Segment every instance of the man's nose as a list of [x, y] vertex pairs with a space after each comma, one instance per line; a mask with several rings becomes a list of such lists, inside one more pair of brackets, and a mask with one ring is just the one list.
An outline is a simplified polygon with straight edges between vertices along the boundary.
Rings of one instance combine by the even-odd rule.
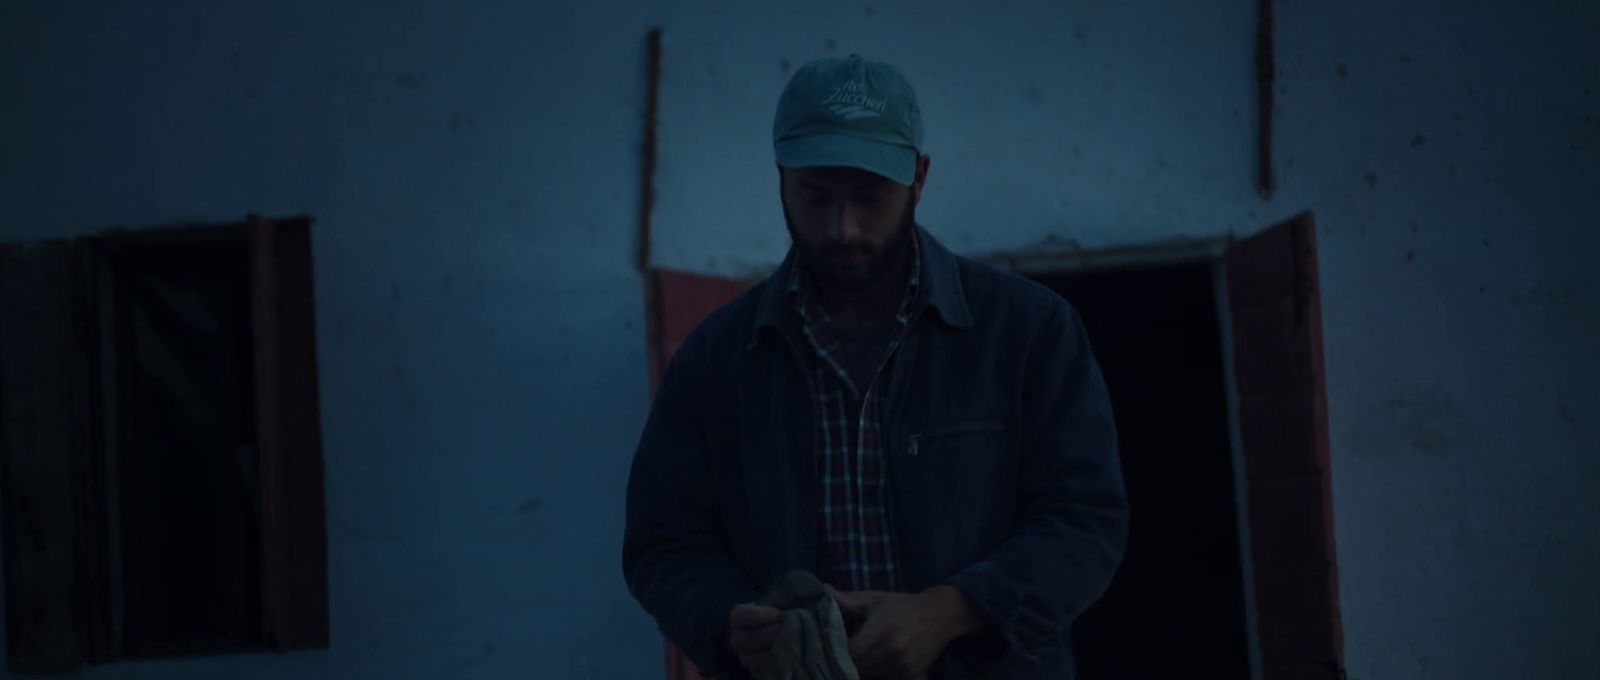
[[847, 201], [841, 201], [837, 207], [832, 211], [829, 228], [829, 236], [836, 242], [845, 243], [854, 242], [861, 234], [859, 220], [851, 209]]

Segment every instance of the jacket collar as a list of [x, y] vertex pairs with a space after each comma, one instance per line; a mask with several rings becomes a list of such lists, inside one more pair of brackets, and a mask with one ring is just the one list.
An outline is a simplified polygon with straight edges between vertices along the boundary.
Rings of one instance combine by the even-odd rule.
[[[917, 226], [920, 248], [922, 278], [917, 292], [916, 311], [920, 313], [924, 308], [933, 307], [945, 324], [958, 329], [971, 328], [973, 322], [959, 275], [959, 263], [956, 257], [921, 226]], [[798, 265], [795, 251], [792, 246], [782, 264], [767, 280], [758, 303], [755, 325], [748, 347], [753, 348], [758, 344], [765, 329], [770, 329], [783, 333], [792, 325], [795, 315], [789, 299], [788, 282], [792, 268]]]

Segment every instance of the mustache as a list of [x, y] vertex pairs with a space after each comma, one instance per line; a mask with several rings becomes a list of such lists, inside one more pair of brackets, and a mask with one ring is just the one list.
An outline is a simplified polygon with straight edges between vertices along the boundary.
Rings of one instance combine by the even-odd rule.
[[843, 245], [841, 246], [823, 246], [815, 253], [822, 258], [850, 258], [850, 256], [859, 256], [859, 258], [868, 258], [878, 251], [863, 245]]
[[878, 250], [869, 244], [861, 243], [829, 243], [821, 246], [817, 249], [815, 254], [822, 257], [859, 256], [871, 256]]

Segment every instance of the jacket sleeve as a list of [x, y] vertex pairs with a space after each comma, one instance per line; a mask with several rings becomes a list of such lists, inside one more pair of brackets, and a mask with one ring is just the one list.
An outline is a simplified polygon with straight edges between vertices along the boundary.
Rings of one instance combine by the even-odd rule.
[[713, 483], [698, 387], [699, 369], [696, 352], [687, 344], [675, 357], [664, 376], [634, 456], [627, 491], [622, 569], [631, 593], [657, 622], [664, 635], [698, 667], [718, 678], [740, 678], [748, 675], [726, 646], [728, 616], [735, 604], [756, 600], [759, 594], [730, 554]]
[[1109, 397], [1079, 315], [1063, 300], [1054, 296], [1044, 327], [1032, 344], [1022, 397], [1020, 486], [1018, 500], [1019, 528], [989, 556], [952, 576], [948, 582], [966, 594], [1017, 654], [1033, 661], [1063, 638], [1075, 619], [1104, 592], [1122, 558], [1126, 541], [1128, 514]]

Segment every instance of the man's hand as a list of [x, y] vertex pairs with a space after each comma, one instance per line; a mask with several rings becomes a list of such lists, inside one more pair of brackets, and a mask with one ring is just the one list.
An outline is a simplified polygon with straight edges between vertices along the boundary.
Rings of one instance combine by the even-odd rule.
[[758, 673], [766, 664], [783, 618], [782, 612], [778, 609], [751, 603], [739, 604], [731, 610], [729, 617], [729, 647], [748, 671]]
[[941, 585], [916, 594], [890, 593], [875, 591], [834, 593], [847, 620], [860, 621], [860, 627], [850, 639], [850, 655], [864, 679], [910, 680], [924, 675], [950, 641], [976, 631], [985, 625], [983, 617], [959, 590], [950, 585]]

